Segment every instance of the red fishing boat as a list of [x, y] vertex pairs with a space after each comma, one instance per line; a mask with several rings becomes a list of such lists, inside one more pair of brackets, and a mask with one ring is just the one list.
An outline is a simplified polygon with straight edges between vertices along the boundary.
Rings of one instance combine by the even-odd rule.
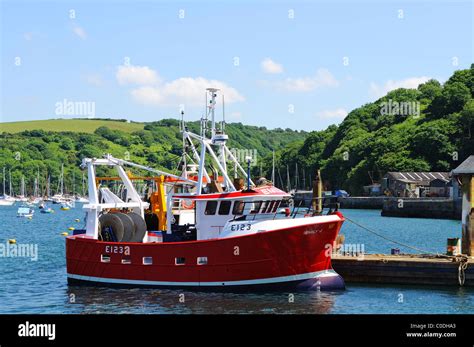
[[[66, 238], [67, 275], [69, 283], [90, 283], [108, 285], [183, 287], [250, 289], [265, 287], [307, 289], [344, 289], [344, 281], [331, 267], [331, 253], [344, 218], [335, 208], [326, 213], [308, 208], [303, 210], [291, 204], [291, 195], [277, 188], [270, 182], [253, 182], [250, 177], [250, 160], [246, 171], [227, 147], [224, 120], [217, 127], [214, 116], [217, 89], [208, 89], [207, 114], [202, 118], [200, 135], [192, 133], [182, 121], [183, 145], [182, 176], [174, 175], [113, 157], [109, 155], [102, 159], [84, 159], [82, 166], [88, 170], [89, 203], [83, 206], [86, 212], [86, 228]], [[156, 188], [146, 201], [140, 196], [131, 178], [124, 170], [125, 165], [161, 175], [154, 182]], [[112, 192], [108, 187], [99, 185], [96, 176], [96, 167], [105, 165], [116, 169], [123, 188], [120, 194]], [[233, 167], [233, 180], [229, 175], [227, 167]]]

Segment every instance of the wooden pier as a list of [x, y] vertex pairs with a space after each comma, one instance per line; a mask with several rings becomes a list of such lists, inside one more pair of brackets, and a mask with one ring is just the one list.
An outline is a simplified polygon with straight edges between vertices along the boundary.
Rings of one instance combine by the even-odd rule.
[[458, 286], [474, 286], [474, 259], [466, 257], [464, 262], [459, 258], [430, 257], [418, 255], [407, 255], [366, 254], [362, 256], [332, 255], [332, 261], [333, 267], [344, 279], [348, 283], [410, 284], [415, 285], [435, 285]]

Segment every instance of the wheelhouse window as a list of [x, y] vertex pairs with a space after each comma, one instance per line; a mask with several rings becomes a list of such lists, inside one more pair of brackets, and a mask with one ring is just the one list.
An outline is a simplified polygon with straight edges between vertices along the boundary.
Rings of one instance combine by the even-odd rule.
[[281, 203], [281, 201], [275, 201], [275, 202], [272, 212], [275, 213], [279, 207]]
[[217, 208], [217, 201], [208, 201], [206, 205], [205, 211], [205, 215], [215, 215]]
[[271, 201], [263, 201], [261, 206], [260, 213], [265, 213], [268, 206], [270, 202]]
[[232, 212], [233, 215], [242, 215], [244, 210], [244, 202], [240, 200], [236, 201], [235, 200]]
[[218, 213], [220, 215], [228, 215], [230, 211], [232, 203], [233, 202], [229, 201], [224, 200], [220, 202]]
[[268, 205], [267, 210], [266, 208], [266, 213], [271, 213], [275, 205], [276, 201], [271, 201]]
[[251, 214], [255, 214], [259, 212], [260, 210], [261, 204], [262, 206], [262, 201], [257, 201], [253, 203], [253, 207], [250, 212]]

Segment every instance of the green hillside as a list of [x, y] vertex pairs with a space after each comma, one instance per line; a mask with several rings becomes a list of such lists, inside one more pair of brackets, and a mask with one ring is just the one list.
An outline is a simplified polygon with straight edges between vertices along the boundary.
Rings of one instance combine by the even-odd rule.
[[[277, 166], [283, 177], [283, 182], [286, 186], [286, 166], [289, 165], [293, 175], [297, 163], [300, 169], [305, 168], [307, 174], [321, 168], [326, 189], [334, 189], [343, 188], [354, 194], [361, 194], [363, 186], [379, 181], [387, 171], [449, 171], [456, 167], [470, 155], [474, 154], [474, 63], [470, 69], [456, 71], [442, 86], [437, 80], [430, 80], [414, 89], [395, 89], [375, 102], [366, 104], [351, 111], [339, 126], [331, 126], [322, 131], [311, 132], [306, 139], [288, 146], [277, 153], [279, 161]], [[266, 175], [270, 172], [270, 158], [266, 157]], [[419, 108], [420, 112], [406, 112], [410, 108], [401, 106], [414, 106], [411, 111]], [[293, 176], [290, 183], [294, 186], [295, 180]]]
[[[433, 79], [413, 89], [396, 89], [376, 101], [352, 110], [339, 126], [333, 125], [322, 131], [307, 132], [251, 126], [236, 123], [228, 124], [225, 131], [230, 135], [229, 147], [257, 151], [258, 163], [253, 169], [253, 175], [259, 175], [261, 166], [265, 176], [270, 178], [272, 165], [272, 149], [276, 150], [276, 182], [278, 186], [287, 187], [287, 168], [293, 188], [296, 181], [296, 165], [298, 169], [299, 188], [309, 187], [310, 176], [317, 169], [321, 169], [326, 189], [344, 188], [353, 194], [360, 194], [364, 185], [379, 181], [387, 171], [449, 171], [457, 166], [468, 156], [474, 153], [474, 63], [470, 69], [456, 71], [443, 85]], [[66, 185], [71, 188], [73, 171], [78, 185], [82, 174], [78, 167], [83, 157], [100, 157], [106, 152], [120, 158], [126, 157], [135, 162], [174, 171], [179, 163], [182, 146], [178, 120], [166, 119], [150, 123], [128, 123], [118, 120], [82, 120], [74, 119], [29, 122], [1, 123], [0, 152], [0, 168], [5, 167], [12, 170], [12, 181], [16, 191], [23, 174], [30, 187], [38, 169], [43, 183], [48, 174], [56, 182], [62, 162], [66, 167]], [[189, 122], [188, 126], [196, 133], [199, 129], [199, 122]], [[400, 105], [399, 109], [387, 107], [387, 105]], [[402, 109], [403, 105], [412, 105], [412, 109]]]
[[[138, 163], [171, 171], [175, 171], [180, 160], [182, 148], [182, 136], [179, 129], [179, 121], [174, 119], [165, 119], [149, 123], [129, 123], [118, 120], [86, 120], [72, 119], [68, 120], [51, 120], [28, 122], [0, 123], [0, 177], [4, 166], [8, 172], [11, 168], [13, 188], [17, 192], [23, 175], [30, 192], [35, 178], [39, 170], [41, 187], [45, 186], [47, 175], [51, 176], [52, 187], [56, 186], [62, 163], [65, 167], [66, 190], [71, 190], [73, 176], [77, 187], [81, 185], [82, 172], [78, 169], [83, 157], [101, 157], [106, 153]], [[269, 130], [264, 127], [249, 126], [239, 123], [231, 123], [226, 126], [226, 132], [230, 135], [229, 147], [256, 151], [258, 160], [270, 154], [273, 149], [278, 150], [295, 141], [302, 141], [307, 136], [307, 132], [278, 129]], [[199, 122], [189, 122], [188, 126], [195, 132], [199, 132]]]
[[13, 133], [18, 133], [27, 130], [39, 130], [59, 132], [76, 132], [93, 133], [98, 127], [105, 126], [113, 130], [120, 130], [129, 133], [143, 129], [144, 125], [143, 123], [128, 123], [124, 121], [92, 119], [51, 119], [49, 120], [28, 121], [16, 122], [12, 122], [0, 123], [0, 132]]

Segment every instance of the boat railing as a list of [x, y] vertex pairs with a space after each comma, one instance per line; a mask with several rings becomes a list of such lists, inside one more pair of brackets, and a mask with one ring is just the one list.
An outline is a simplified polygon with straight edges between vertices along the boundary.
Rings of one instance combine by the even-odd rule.
[[[233, 213], [232, 221], [241, 220], [249, 221], [260, 220], [277, 219], [279, 216], [284, 215], [288, 218], [293, 218], [302, 217], [323, 215], [326, 210], [328, 215], [338, 211], [339, 207], [339, 203], [331, 198], [316, 198], [291, 200], [291, 202], [283, 201], [278, 201], [277, 205], [272, 207], [272, 211], [268, 213], [255, 210], [255, 203], [261, 203], [264, 201], [242, 201], [240, 209], [241, 213]], [[322, 210], [318, 211], [313, 208], [318, 205], [319, 200], [322, 200]], [[289, 209], [285, 211], [281, 211], [282, 208]], [[261, 206], [257, 207], [260, 211]], [[248, 204], [250, 207], [246, 208]]]
[[[328, 197], [315, 198], [307, 199], [293, 199], [293, 207], [289, 217], [295, 218], [298, 216], [304, 216], [313, 215], [311, 216], [323, 215], [325, 210], [327, 209], [327, 214], [331, 214], [339, 210], [339, 204], [336, 199]], [[321, 200], [321, 210], [319, 211], [314, 207], [318, 205]]]

